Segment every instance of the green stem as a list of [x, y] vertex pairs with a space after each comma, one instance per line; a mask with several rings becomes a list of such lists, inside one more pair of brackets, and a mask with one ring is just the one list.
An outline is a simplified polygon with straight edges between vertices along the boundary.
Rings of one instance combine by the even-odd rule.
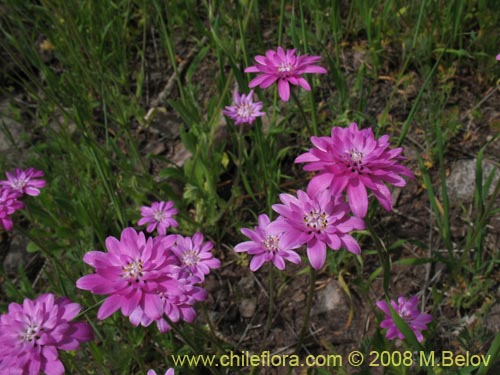
[[270, 180], [269, 173], [270, 173], [268, 164], [270, 159], [266, 155], [267, 153], [264, 148], [265, 144], [264, 143], [264, 135], [261, 121], [257, 118], [256, 123], [254, 128], [255, 142], [258, 155], [258, 161], [262, 178], [262, 190], [267, 193], [267, 211], [270, 212], [274, 196], [270, 193], [269, 188], [269, 184]]
[[302, 346], [305, 335], [309, 327], [309, 323], [312, 306], [315, 289], [316, 271], [314, 268], [310, 267], [310, 279], [309, 292], [307, 300], [306, 309], [304, 317], [303, 325], [300, 333], [295, 351], [298, 355]]
[[384, 271], [383, 288], [386, 296], [389, 298], [389, 285], [391, 270], [390, 262], [390, 258], [386, 248], [381, 239], [376, 233], [371, 223], [371, 219], [369, 214], [365, 219], [365, 223], [368, 230], [375, 243], [375, 246], [382, 266]]
[[[209, 338], [214, 346], [216, 347], [219, 352], [223, 352], [223, 349], [216, 334], [216, 330], [211, 319], [210, 318], [206, 310], [205, 304], [201, 303], [201, 310], [204, 317], [208, 324], [210, 331], [210, 336]], [[195, 324], [194, 327], [198, 327]]]
[[195, 344], [189, 339], [187, 337], [177, 326], [177, 324], [173, 322], [165, 315], [163, 315], [164, 318], [170, 326], [175, 333], [180, 336], [183, 341], [189, 346], [194, 353], [198, 353], [199, 351]]
[[269, 301], [267, 317], [266, 323], [265, 327], [264, 338], [267, 338], [272, 320], [272, 316], [274, 308], [274, 300], [275, 296], [274, 289], [274, 273], [275, 275], [274, 265], [271, 263], [269, 263], [270, 270], [269, 273]]
[[[177, 324], [172, 322], [165, 314], [164, 317], [174, 332], [181, 337], [182, 340], [190, 347], [194, 354], [195, 353], [200, 353], [200, 351], [193, 342], [189, 339], [187, 337], [177, 325]], [[220, 375], [222, 374], [220, 370], [218, 368], [214, 367], [208, 367], [209, 371], [214, 374]]]
[[308, 130], [310, 136], [311, 135], [317, 135], [317, 128], [311, 130], [311, 127], [303, 109], [302, 105], [299, 100], [294, 91], [293, 88], [290, 88], [291, 95], [293, 99], [296, 103], [298, 107], [300, 113]]

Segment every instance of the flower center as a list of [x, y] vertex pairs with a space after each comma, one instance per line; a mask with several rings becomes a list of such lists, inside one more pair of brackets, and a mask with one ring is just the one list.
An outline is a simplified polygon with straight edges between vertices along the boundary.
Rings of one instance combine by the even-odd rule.
[[24, 331], [21, 335], [21, 339], [27, 342], [32, 342], [37, 340], [40, 338], [39, 333], [40, 329], [37, 323], [29, 323], [26, 327]]
[[12, 183], [11, 184], [12, 188], [16, 190], [23, 190], [26, 184], [26, 182], [25, 178], [21, 178], [23, 177], [20, 178], [16, 180]]
[[277, 235], [267, 235], [263, 241], [265, 249], [270, 252], [275, 252], [279, 251], [279, 239]]
[[399, 304], [398, 309], [399, 314], [402, 319], [406, 322], [408, 323], [412, 321], [412, 315], [410, 310], [406, 305], [404, 302], [403, 304]]
[[244, 105], [240, 105], [237, 110], [237, 114], [239, 117], [247, 119], [253, 117], [253, 109], [251, 105], [247, 104], [242, 104]]
[[200, 260], [200, 259], [197, 253], [193, 250], [189, 250], [185, 252], [184, 252], [182, 256], [182, 260], [185, 265], [189, 266], [193, 266], [198, 264]]
[[165, 217], [165, 213], [161, 210], [156, 210], [155, 212], [154, 210], [153, 216], [155, 221], [159, 222], [163, 221]]
[[362, 172], [364, 168], [362, 164], [363, 162], [363, 158], [364, 156], [362, 152], [355, 149], [352, 149], [348, 151], [345, 151], [345, 155], [344, 158], [347, 168], [351, 170], [352, 174], [356, 172], [362, 174]]
[[349, 152], [351, 160], [355, 163], [361, 163], [363, 159], [363, 154], [362, 152], [357, 150], [351, 149]]
[[294, 68], [293, 67], [290, 63], [286, 62], [282, 62], [278, 67], [278, 72], [286, 76], [293, 71]]
[[144, 276], [143, 269], [143, 264], [141, 260], [137, 260], [127, 264], [127, 266], [123, 267], [122, 272], [123, 270], [123, 278], [132, 278], [137, 280], [142, 277]]
[[319, 234], [321, 230], [325, 230], [327, 226], [328, 222], [327, 216], [325, 212], [313, 211], [312, 209], [310, 212], [305, 215], [303, 219], [308, 229], [312, 230], [316, 230]]

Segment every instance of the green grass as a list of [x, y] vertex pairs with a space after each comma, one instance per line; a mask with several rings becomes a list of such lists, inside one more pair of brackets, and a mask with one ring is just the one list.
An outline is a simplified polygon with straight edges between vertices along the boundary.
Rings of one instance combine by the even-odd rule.
[[[382, 281], [387, 298], [395, 299], [394, 267], [430, 267], [431, 272], [444, 263], [444, 275], [440, 281], [414, 288], [427, 296], [427, 311], [437, 316], [444, 307], [452, 309], [454, 316], [471, 315], [484, 319], [499, 283], [499, 252], [487, 244], [488, 222], [499, 215], [497, 204], [500, 184], [493, 182], [495, 171], [483, 179], [482, 162], [498, 135], [493, 133], [491, 142], [469, 147], [477, 157], [475, 193], [464, 224], [455, 221], [445, 182], [451, 145], [465, 133], [466, 107], [481, 117], [481, 99], [457, 104], [464, 72], [484, 92], [495, 85], [500, 69], [494, 58], [498, 52], [500, 15], [494, 1], [390, 0], [259, 2], [255, 0], [166, 2], [126, 0], [102, 1], [47, 0], [37, 4], [8, 0], [0, 8], [1, 51], [6, 62], [2, 68], [2, 96], [10, 100], [11, 110], [0, 115], [14, 117], [25, 124], [29, 148], [12, 155], [0, 155], [1, 171], [31, 166], [44, 170], [48, 184], [39, 197], [28, 199], [26, 210], [16, 216], [15, 228], [30, 240], [29, 250], [40, 255], [47, 263], [40, 276], [43, 282], [33, 284], [22, 267], [16, 280], [4, 277], [1, 313], [7, 310], [8, 301], [20, 301], [47, 291], [70, 297], [85, 307], [81, 317], [92, 323], [97, 340], [79, 351], [61, 356], [69, 374], [144, 374], [150, 367], [165, 369], [173, 365], [167, 354], [219, 353], [229, 349], [244, 350], [221, 339], [206, 325], [183, 325], [162, 336], [152, 327], [134, 329], [119, 313], [99, 323], [94, 317], [101, 298], [77, 289], [74, 282], [90, 270], [80, 259], [91, 249], [104, 249], [107, 236], [118, 236], [123, 228], [137, 225], [140, 206], [156, 200], [173, 200], [179, 210], [180, 233], [190, 235], [199, 230], [215, 243], [216, 255], [224, 259], [223, 268], [241, 262], [240, 272], [247, 272], [248, 259], [231, 251], [234, 245], [243, 240], [239, 228], [255, 226], [259, 213], [273, 214], [271, 206], [277, 202], [279, 193], [305, 188], [309, 176], [293, 163], [294, 158], [310, 146], [310, 135], [328, 135], [332, 126], [345, 126], [354, 120], [364, 127], [372, 127], [376, 135], [390, 134], [392, 144], [417, 149], [418, 161], [411, 166], [423, 188], [421, 199], [432, 214], [429, 230], [432, 239], [395, 237], [379, 220], [392, 216], [373, 204], [369, 212], [374, 229], [357, 234], [364, 250], [360, 258], [342, 251], [328, 254], [328, 264], [318, 277], [339, 279], [346, 291], [374, 304], [373, 287]], [[220, 110], [230, 104], [234, 87], [246, 88], [251, 77], [242, 70], [253, 63], [253, 57], [279, 45], [296, 49], [304, 54], [320, 55], [328, 76], [307, 76], [312, 92], [296, 91], [298, 103], [281, 103], [275, 87], [255, 91], [265, 105], [266, 117], [247, 129], [239, 129], [224, 120]], [[144, 151], [154, 117], [146, 119], [155, 99], [172, 76], [175, 83], [163, 101], [154, 104], [162, 111], [177, 116], [181, 141], [192, 156], [179, 168], [164, 157]], [[423, 349], [410, 338], [408, 350], [440, 350], [447, 341], [436, 318]], [[396, 350], [378, 331], [358, 344], [361, 351]], [[498, 356], [498, 338], [493, 342], [493, 334], [473, 331], [456, 351], [480, 341], [493, 343], [484, 350]], [[453, 225], [465, 225], [465, 238], [455, 238], [452, 232]], [[278, 289], [296, 279], [281, 275], [275, 281]], [[411, 373], [409, 369], [393, 367], [385, 369], [387, 373]], [[402, 251], [411, 248], [427, 256], [418, 258]], [[230, 373], [218, 367], [210, 369], [214, 374]], [[266, 271], [256, 273], [266, 286]], [[198, 319], [207, 320], [198, 305]], [[194, 370], [182, 368], [181, 375]], [[9, 128], [2, 132], [9, 139]], [[323, 368], [310, 373], [325, 373]]]

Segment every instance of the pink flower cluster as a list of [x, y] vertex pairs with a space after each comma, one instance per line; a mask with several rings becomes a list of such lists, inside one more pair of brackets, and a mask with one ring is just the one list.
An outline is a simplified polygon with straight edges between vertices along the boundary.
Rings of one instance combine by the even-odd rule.
[[[309, 83], [301, 76], [307, 73], [322, 74], [326, 74], [327, 70], [321, 66], [315, 65], [321, 59], [320, 56], [299, 55], [295, 55], [295, 49], [288, 50], [278, 47], [276, 51], [272, 50], [268, 50], [264, 56], [259, 55], [255, 57], [256, 65], [245, 68], [245, 73], [258, 73], [259, 75], [250, 81], [249, 88], [253, 88], [258, 86], [264, 89], [269, 87], [277, 82], [278, 92], [280, 97], [285, 103], [290, 99], [290, 85], [300, 86], [307, 91], [311, 90]], [[240, 125], [244, 123], [252, 124], [255, 118], [266, 115], [261, 110], [263, 106], [262, 102], [253, 102], [254, 91], [252, 89], [249, 94], [240, 94], [236, 89], [233, 94], [233, 105], [224, 107], [223, 114], [234, 120], [236, 125]]]
[[[145, 234], [132, 228], [127, 228], [122, 231], [120, 239], [111, 236], [106, 239], [107, 252], [95, 251], [88, 252], [82, 260], [95, 269], [95, 273], [81, 277], [77, 282], [77, 287], [101, 295], [109, 295], [99, 309], [97, 316], [101, 321], [120, 309], [123, 315], [127, 317], [134, 326], [148, 326], [154, 321], [161, 332], [166, 332], [171, 329], [169, 322], [185, 321], [191, 323], [197, 315], [192, 305], [207, 298], [207, 293], [200, 285], [212, 269], [220, 267], [220, 261], [214, 257], [211, 251], [213, 247], [211, 242], [204, 242], [202, 233], [195, 233], [192, 238], [172, 234], [146, 238]], [[151, 212], [143, 212], [148, 218]]]
[[44, 173], [42, 171], [31, 168], [25, 170], [17, 169], [11, 172], [6, 172], [7, 180], [0, 180], [0, 227], [3, 227], [6, 231], [10, 231], [13, 227], [13, 222], [11, 216], [18, 210], [24, 208], [24, 204], [20, 200], [23, 195], [37, 196], [41, 193], [39, 189], [44, 187], [46, 184], [45, 180], [38, 178], [43, 177]]
[[49, 375], [59, 375], [64, 374], [64, 368], [58, 356], [58, 350], [74, 350], [78, 348], [80, 343], [90, 341], [93, 336], [91, 328], [86, 322], [71, 322], [79, 313], [81, 309], [80, 305], [72, 302], [66, 298], [57, 298], [52, 294], [42, 294], [34, 300], [25, 299], [22, 305], [15, 303], [10, 303], [8, 313], [0, 315], [0, 374], [20, 374], [37, 375], [43, 372]]
[[[251, 270], [255, 272], [265, 261], [272, 261], [279, 270], [284, 268], [283, 258], [298, 264], [296, 253], [291, 250], [306, 244], [308, 258], [313, 269], [319, 269], [325, 264], [327, 247], [336, 250], [343, 248], [354, 254], [360, 254], [361, 249], [357, 242], [349, 233], [354, 230], [364, 229], [364, 219], [368, 209], [368, 188], [386, 210], [390, 210], [392, 206], [392, 196], [385, 182], [397, 186], [404, 186], [407, 182], [400, 176], [413, 177], [411, 171], [400, 164], [402, 148], [390, 149], [389, 144], [389, 136], [385, 135], [376, 140], [371, 129], [358, 129], [357, 124], [353, 123], [347, 128], [334, 127], [331, 132], [331, 137], [312, 137], [311, 141], [315, 147], [296, 158], [295, 163], [309, 163], [303, 168], [308, 171], [320, 171], [310, 181], [306, 192], [299, 190], [296, 197], [286, 193], [280, 195], [281, 204], [274, 204], [272, 209], [279, 214], [278, 219], [269, 224], [269, 217], [264, 221], [259, 218], [259, 225], [254, 232], [244, 228], [241, 232], [253, 241], [238, 244], [234, 249], [238, 252], [246, 251], [255, 256], [251, 263]], [[347, 192], [347, 203], [343, 193]]]

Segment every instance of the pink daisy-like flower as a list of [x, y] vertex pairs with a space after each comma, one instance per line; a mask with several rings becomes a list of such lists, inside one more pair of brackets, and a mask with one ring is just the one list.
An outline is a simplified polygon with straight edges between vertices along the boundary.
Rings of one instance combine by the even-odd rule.
[[348, 232], [364, 228], [364, 223], [362, 219], [349, 216], [350, 210], [347, 204], [340, 201], [340, 197], [332, 197], [329, 191], [323, 191], [314, 195], [309, 191], [307, 193], [299, 190], [296, 197], [289, 194], [280, 194], [280, 199], [283, 204], [276, 204], [272, 206], [273, 210], [280, 214], [283, 220], [276, 220], [268, 226], [268, 230], [283, 232], [282, 246], [286, 248], [290, 246], [306, 244], [307, 248], [307, 255], [312, 267], [319, 270], [325, 263], [327, 246], [334, 250], [338, 250], [342, 247], [355, 254], [360, 254], [360, 246]]
[[96, 273], [81, 277], [76, 284], [78, 288], [90, 291], [95, 294], [110, 294], [101, 306], [97, 315], [98, 319], [103, 320], [121, 308], [122, 314], [128, 317], [139, 307], [144, 314], [152, 321], [160, 319], [164, 312], [164, 304], [159, 294], [167, 289], [171, 293], [184, 293], [177, 280], [169, 276], [170, 266], [167, 260], [168, 250], [177, 237], [173, 235], [146, 239], [143, 232], [138, 233], [132, 228], [126, 228], [122, 233], [120, 239], [111, 236], [107, 238], [105, 243], [108, 252], [92, 251], [87, 253], [83, 258], [84, 262], [95, 268]]
[[20, 374], [37, 375], [43, 373], [50, 375], [57, 375], [64, 374], [65, 369], [58, 356], [58, 350], [76, 350], [81, 343], [91, 340], [93, 336], [91, 328], [87, 323], [70, 321], [78, 315], [81, 309], [80, 305], [72, 302], [66, 298], [57, 298], [52, 294], [43, 294], [33, 300], [25, 299], [22, 305], [15, 303], [9, 303], [8, 313], [0, 315], [0, 374]]
[[219, 268], [221, 264], [220, 260], [214, 257], [211, 251], [213, 248], [213, 244], [209, 241], [203, 243], [203, 236], [200, 232], [193, 234], [193, 237], [185, 237], [178, 235], [175, 243], [172, 247], [172, 253], [177, 257], [180, 266], [187, 270], [189, 274], [196, 276], [203, 283], [205, 276], [209, 274], [211, 269]]
[[496, 60], [499, 61], [500, 61], [500, 55], [499, 53], [496, 57]]
[[389, 136], [385, 135], [376, 140], [371, 129], [358, 130], [357, 123], [353, 123], [347, 128], [333, 127], [331, 133], [331, 137], [311, 137], [311, 141], [315, 147], [295, 159], [295, 163], [309, 163], [304, 166], [305, 171], [320, 171], [320, 173], [311, 179], [308, 189], [315, 193], [330, 186], [330, 194], [337, 195], [347, 190], [348, 201], [353, 213], [360, 218], [366, 216], [368, 204], [367, 188], [371, 190], [383, 207], [390, 212], [392, 208], [392, 195], [385, 182], [399, 187], [406, 186], [406, 181], [400, 175], [413, 178], [412, 171], [398, 163], [404, 159], [401, 155], [403, 151], [402, 147], [391, 149], [389, 143]]
[[[432, 315], [420, 312], [418, 308], [419, 301], [416, 295], [407, 300], [405, 297], [399, 297], [397, 303], [393, 300], [390, 301], [393, 308], [398, 314], [408, 325], [414, 333], [420, 343], [424, 340], [421, 331], [428, 329], [427, 324], [432, 321]], [[385, 313], [385, 318], [380, 325], [381, 328], [387, 328], [386, 338], [390, 340], [397, 338], [402, 340], [406, 338], [404, 336], [397, 327], [390, 313], [390, 310], [386, 301], [378, 301], [375, 305]]]
[[143, 225], [148, 224], [146, 231], [150, 233], [157, 229], [160, 235], [166, 235], [166, 230], [170, 227], [177, 227], [178, 225], [177, 221], [172, 217], [178, 213], [178, 209], [174, 208], [174, 203], [171, 201], [166, 202], [160, 201], [162, 202], [153, 202], [151, 207], [145, 206], [141, 207], [141, 212], [142, 218], [138, 221], [138, 225]]
[[278, 47], [277, 51], [268, 50], [265, 56], [258, 55], [255, 58], [257, 64], [244, 69], [246, 73], [261, 73], [249, 83], [249, 87], [252, 88], [259, 86], [264, 89], [270, 86], [277, 81], [279, 95], [284, 102], [288, 101], [290, 96], [290, 84], [295, 85], [299, 85], [307, 91], [311, 90], [310, 84], [300, 75], [307, 73], [324, 74], [328, 73], [325, 68], [315, 65], [321, 58], [321, 56], [295, 55], [295, 49], [288, 50]]
[[18, 200], [20, 194], [9, 187], [0, 186], [0, 224], [6, 231], [10, 231], [13, 227], [13, 222], [10, 216], [14, 214], [14, 212], [24, 207], [24, 204]]
[[258, 218], [259, 225], [253, 229], [242, 228], [241, 232], [252, 241], [243, 242], [235, 246], [234, 250], [237, 252], [247, 252], [251, 255], [254, 255], [250, 263], [250, 271], [255, 272], [266, 262], [272, 261], [275, 267], [282, 271], [285, 267], [285, 259], [295, 264], [300, 263], [301, 259], [299, 255], [291, 249], [301, 246], [297, 245], [291, 247], [285, 248], [282, 243], [283, 232], [273, 232], [269, 230], [270, 220], [266, 214], [261, 214]]
[[234, 120], [236, 125], [240, 125], [244, 123], [252, 124], [256, 117], [262, 116], [266, 115], [261, 110], [263, 106], [262, 102], [253, 102], [254, 91], [252, 89], [248, 95], [243, 94], [239, 95], [238, 91], [234, 90], [233, 99], [234, 104], [231, 106], [226, 106], [222, 113], [227, 116]]
[[17, 169], [12, 172], [6, 172], [7, 180], [0, 181], [0, 185], [6, 186], [19, 193], [20, 195], [25, 194], [32, 196], [37, 196], [41, 193], [39, 189], [46, 186], [46, 181], [42, 179], [38, 179], [39, 177], [43, 177], [44, 175], [43, 171], [37, 170], [33, 168], [29, 168], [25, 170]]
[[[175, 372], [173, 368], [171, 368], [167, 370], [164, 375], [175, 375]], [[157, 375], [157, 373], [153, 370], [152, 369], [147, 372], [147, 375]]]

